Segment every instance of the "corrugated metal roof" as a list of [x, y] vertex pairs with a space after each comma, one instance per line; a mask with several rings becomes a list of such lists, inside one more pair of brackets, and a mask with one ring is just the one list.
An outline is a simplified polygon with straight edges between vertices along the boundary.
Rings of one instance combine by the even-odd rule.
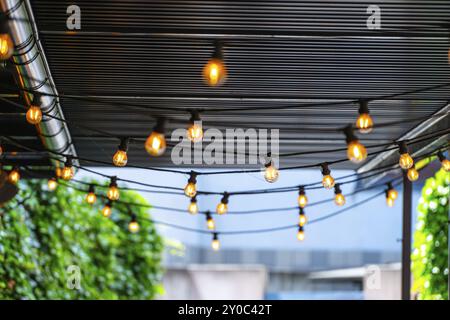
[[[129, 136], [145, 139], [154, 125], [153, 116], [162, 114], [172, 120], [169, 129], [184, 127], [189, 116], [183, 110], [174, 112], [173, 108], [201, 108], [205, 127], [279, 128], [281, 133], [281, 153], [345, 147], [344, 135], [315, 129], [343, 126], [356, 120], [358, 105], [352, 104], [279, 110], [207, 112], [215, 108], [258, 107], [293, 105], [305, 103], [370, 98], [438, 85], [449, 81], [450, 69], [447, 61], [450, 8], [447, 1], [380, 1], [382, 29], [377, 32], [366, 28], [367, 8], [372, 1], [319, 1], [76, 1], [81, 10], [82, 24], [80, 33], [67, 33], [65, 23], [68, 1], [31, 1], [45, 51], [58, 91], [67, 95], [96, 96], [103, 103], [62, 98], [61, 101], [79, 156], [109, 161], [118, 144], [117, 140], [98, 136], [76, 126], [80, 124], [111, 132], [117, 136]], [[371, 103], [370, 107], [375, 123], [412, 119], [430, 115], [444, 106], [450, 95], [450, 86], [432, 91]], [[224, 41], [224, 52], [229, 78], [221, 88], [209, 88], [202, 81], [201, 70], [213, 51], [213, 40], [219, 38]], [[406, 122], [392, 127], [376, 129], [369, 135], [360, 136], [362, 142], [367, 144], [392, 141], [414, 127], [419, 122]], [[150, 158], [140, 144], [131, 145], [130, 163], [148, 165], [171, 165], [168, 152], [163, 158]], [[301, 164], [343, 158], [344, 152], [291, 158], [283, 165]], [[139, 111], [119, 103], [139, 104], [149, 109]], [[353, 164], [345, 163], [338, 167], [355, 168]], [[171, 109], [162, 112], [158, 107]]]

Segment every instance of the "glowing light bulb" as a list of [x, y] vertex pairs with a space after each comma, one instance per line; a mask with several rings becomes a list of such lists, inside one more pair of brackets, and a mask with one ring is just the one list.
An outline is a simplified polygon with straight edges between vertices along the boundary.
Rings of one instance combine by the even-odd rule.
[[389, 198], [393, 200], [396, 200], [398, 197], [398, 191], [394, 189], [391, 183], [388, 183], [387, 196]]
[[54, 178], [50, 178], [52, 179], [49, 179], [47, 184], [49, 192], [50, 191], [54, 191], [57, 187], [58, 183], [57, 185], [57, 180]]
[[322, 165], [321, 163], [322, 171], [322, 176], [323, 174], [322, 182], [323, 186], [327, 189], [329, 189], [333, 188], [335, 184], [335, 180], [334, 179], [330, 174], [331, 172], [329, 168], [327, 163], [323, 163]]
[[137, 233], [139, 231], [140, 227], [137, 221], [136, 215], [133, 214], [131, 218], [131, 221], [129, 222], [128, 229], [131, 233]]
[[229, 194], [226, 192], [225, 192], [222, 198], [220, 203], [217, 205], [216, 210], [217, 214], [222, 215], [227, 213], [228, 209], [228, 202]]
[[206, 64], [203, 69], [203, 76], [206, 83], [210, 86], [217, 86], [222, 84], [226, 80], [227, 74], [227, 70], [223, 60], [223, 56], [222, 47], [221, 43], [217, 42], [215, 45], [215, 49], [211, 59]]
[[88, 194], [86, 196], [86, 202], [91, 205], [92, 205], [96, 202], [97, 198], [95, 194], [95, 189], [93, 185], [90, 185], [89, 187]]
[[13, 169], [8, 175], [8, 181], [12, 184], [17, 184], [20, 179], [20, 174], [18, 168], [13, 168]]
[[394, 205], [394, 200], [392, 198], [386, 197], [386, 202], [388, 206], [389, 207], [393, 207]]
[[67, 158], [66, 162], [61, 172], [61, 178], [66, 181], [68, 181], [72, 179], [74, 175], [74, 169], [72, 163], [72, 158], [68, 157]]
[[277, 181], [279, 176], [279, 171], [273, 164], [271, 160], [266, 166], [264, 176], [265, 180], [270, 183], [273, 183]]
[[120, 146], [119, 144], [118, 149], [116, 152], [113, 157], [113, 164], [118, 167], [122, 167], [126, 166], [128, 159], [127, 155], [129, 140], [128, 138], [123, 138], [125, 139], [121, 139]]
[[215, 228], [215, 223], [210, 213], [211, 212], [207, 212], [206, 215], [206, 220], [207, 228], [210, 230], [214, 230]]
[[411, 156], [409, 155], [406, 143], [404, 142], [400, 142], [399, 147], [400, 156], [399, 160], [399, 164], [402, 169], [406, 170], [410, 168], [414, 165], [414, 162]]
[[145, 148], [148, 153], [153, 156], [159, 156], [161, 155], [165, 152], [166, 148], [166, 142], [164, 134], [164, 128], [165, 120], [161, 118], [157, 120], [157, 123], [152, 132], [147, 139], [145, 143]]
[[192, 171], [191, 170], [190, 177], [188, 180], [188, 182], [184, 189], [184, 191], [185, 195], [191, 198], [193, 198], [197, 193], [196, 182], [196, 173]]
[[199, 210], [196, 197], [192, 197], [190, 203], [188, 207], [188, 212], [193, 215], [197, 214]]
[[204, 67], [203, 71], [203, 75], [205, 80], [208, 85], [213, 86], [217, 86], [222, 84], [226, 80], [227, 74], [227, 70], [223, 60], [222, 59], [212, 58], [207, 63]]
[[11, 37], [6, 33], [2, 34], [0, 34], [0, 60], [5, 60], [9, 59], [12, 55], [14, 50], [14, 46]]
[[447, 159], [446, 158], [440, 150], [437, 155], [440, 161], [443, 169], [448, 172], [449, 170], [450, 172], [450, 161]]
[[414, 166], [409, 169], [408, 168], [407, 175], [408, 179], [412, 182], [417, 180], [419, 177], [419, 173], [416, 169], [415, 166]]
[[35, 125], [39, 124], [42, 120], [42, 112], [40, 107], [39, 106], [31, 105], [26, 114], [26, 118], [29, 124]]
[[118, 200], [120, 196], [120, 192], [117, 185], [117, 177], [112, 177], [109, 186], [107, 193], [107, 196], [109, 200], [114, 201]]
[[305, 234], [304, 229], [301, 225], [298, 230], [297, 237], [298, 240], [300, 241], [304, 241], [305, 237]]
[[367, 151], [365, 147], [361, 144], [354, 134], [351, 125], [350, 125], [345, 128], [344, 132], [346, 136], [347, 148], [347, 156], [349, 160], [355, 163], [359, 163], [363, 161], [367, 158]]
[[369, 113], [368, 102], [363, 100], [360, 103], [359, 111], [359, 115], [356, 121], [356, 127], [358, 128], [360, 133], [364, 134], [369, 133], [372, 131], [373, 127], [373, 121]]
[[189, 140], [195, 143], [201, 141], [203, 137], [203, 133], [202, 122], [200, 118], [199, 112], [196, 110], [192, 110], [191, 115], [190, 122], [189, 120], [190, 125], [187, 130], [187, 136]]
[[305, 191], [304, 187], [300, 187], [299, 189], [298, 204], [300, 208], [305, 208], [308, 202], [308, 200]]
[[345, 204], [346, 200], [340, 188], [340, 186], [341, 185], [337, 184], [335, 186], [335, 204], [339, 206], [343, 206]]
[[367, 158], [367, 151], [365, 147], [357, 140], [356, 140], [354, 141], [353, 141], [348, 144], [347, 155], [349, 159], [350, 160], [355, 163], [359, 163], [363, 161]]
[[55, 170], [55, 174], [57, 178], [60, 178], [62, 174], [62, 169], [60, 167], [56, 167]]
[[104, 217], [109, 218], [111, 216], [112, 212], [112, 205], [111, 201], [108, 201], [106, 205], [103, 207], [102, 212], [101, 212]]
[[217, 233], [214, 233], [213, 235], [213, 239], [211, 245], [211, 246], [214, 251], [218, 251], [220, 248], [220, 244]]
[[302, 208], [300, 208], [299, 221], [299, 226], [303, 227], [307, 222], [307, 218]]

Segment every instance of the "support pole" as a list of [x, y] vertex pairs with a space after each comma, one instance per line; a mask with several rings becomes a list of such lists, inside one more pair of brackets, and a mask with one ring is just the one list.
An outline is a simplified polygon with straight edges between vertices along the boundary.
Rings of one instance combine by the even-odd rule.
[[407, 177], [406, 171], [403, 172], [403, 212], [402, 235], [402, 261], [401, 284], [401, 300], [410, 300], [411, 298], [410, 294], [411, 286], [411, 240], [412, 218], [412, 184]]

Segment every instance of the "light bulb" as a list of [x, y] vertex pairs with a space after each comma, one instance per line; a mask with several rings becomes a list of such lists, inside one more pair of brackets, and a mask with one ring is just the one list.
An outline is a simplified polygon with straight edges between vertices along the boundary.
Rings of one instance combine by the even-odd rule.
[[305, 237], [305, 235], [304, 228], [301, 226], [300, 225], [297, 235], [297, 239], [300, 241], [304, 241]]
[[145, 148], [148, 153], [153, 156], [159, 156], [163, 154], [165, 152], [166, 148], [166, 142], [164, 134], [165, 121], [166, 120], [162, 118], [158, 118], [157, 121], [156, 125], [151, 133], [148, 137], [145, 143]]
[[188, 212], [193, 215], [197, 214], [199, 210], [197, 202], [196, 197], [193, 197], [190, 202], [189, 206], [188, 207]]
[[299, 217], [299, 226], [303, 226], [302, 227], [307, 223], [307, 218], [303, 211], [301, 209]]
[[414, 166], [409, 169], [408, 168], [407, 175], [408, 179], [412, 182], [417, 180], [419, 177], [419, 173], [416, 169], [415, 166]]
[[356, 121], [356, 126], [359, 130], [360, 133], [364, 134], [369, 133], [372, 131], [373, 127], [373, 121], [369, 113], [368, 102], [366, 101], [360, 101], [359, 114], [359, 115]]
[[327, 189], [331, 189], [335, 185], [335, 181], [333, 177], [330, 175], [324, 175], [322, 181], [323, 186]]
[[408, 153], [404, 153], [403, 155], [402, 153], [399, 159], [399, 164], [401, 168], [406, 170], [412, 167], [414, 163], [413, 159], [412, 158]]
[[227, 74], [227, 70], [223, 60], [214, 58], [211, 58], [204, 67], [203, 71], [203, 75], [205, 80], [208, 85], [213, 86], [217, 86], [221, 84], [225, 81]]
[[352, 126], [350, 125], [345, 128], [344, 132], [346, 136], [347, 148], [347, 156], [349, 160], [355, 163], [359, 163], [363, 161], [367, 158], [367, 152], [366, 148], [362, 145], [356, 137], [353, 132]]
[[300, 208], [304, 208], [307, 205], [308, 201], [304, 188], [305, 187], [300, 187], [299, 192], [298, 200], [298, 204]]
[[92, 205], [96, 202], [97, 198], [95, 194], [95, 189], [93, 185], [90, 185], [89, 187], [88, 194], [86, 196], [86, 202], [91, 205]]
[[118, 200], [120, 196], [120, 192], [117, 185], [117, 178], [112, 176], [107, 193], [107, 196], [109, 200], [114, 201]]
[[438, 151], [438, 154], [437, 154], [440, 161], [443, 169], [448, 172], [449, 170], [450, 172], [450, 161], [447, 159], [446, 158], [441, 151]]
[[3, 149], [1, 145], [0, 146], [0, 155], [1, 157], [3, 153]]
[[102, 215], [107, 218], [109, 218], [111, 216], [112, 212], [112, 205], [111, 201], [107, 201], [109, 202], [103, 207], [102, 211]]
[[225, 192], [222, 198], [220, 203], [217, 205], [216, 210], [217, 214], [222, 215], [227, 213], [228, 209], [228, 200], [229, 194]]
[[214, 251], [218, 251], [220, 248], [220, 244], [217, 233], [215, 233], [214, 232], [212, 241], [211, 246]]
[[210, 230], [214, 230], [215, 228], [215, 223], [210, 213], [211, 212], [207, 212], [206, 214], [206, 218], [207, 228]]
[[330, 189], [334, 187], [335, 183], [335, 182], [334, 178], [330, 175], [331, 173], [327, 163], [323, 163], [321, 164], [322, 170], [322, 176], [323, 174], [322, 182], [323, 186], [327, 189]]
[[49, 192], [50, 191], [54, 191], [57, 187], [57, 180], [54, 178], [50, 178], [52, 179], [49, 179], [47, 184]]
[[343, 206], [344, 205], [346, 201], [345, 196], [341, 193], [335, 195], [335, 204], [339, 206]]
[[36, 125], [40, 123], [42, 119], [42, 112], [40, 107], [39, 106], [31, 105], [26, 114], [26, 118], [29, 124]]
[[365, 147], [357, 140], [353, 141], [348, 144], [347, 155], [349, 160], [355, 163], [359, 163], [363, 161], [367, 158], [367, 151]]
[[74, 170], [72, 166], [65, 166], [62, 170], [61, 174], [61, 178], [66, 181], [68, 181], [72, 179], [74, 175]]
[[188, 182], [184, 189], [184, 191], [185, 195], [191, 198], [192, 198], [197, 194], [196, 181], [196, 173], [192, 171], [191, 170], [190, 177], [188, 180]]
[[411, 156], [409, 155], [406, 143], [404, 142], [400, 142], [399, 145], [400, 158], [399, 159], [399, 164], [402, 169], [406, 170], [410, 168], [414, 165], [414, 162]]
[[113, 157], [113, 163], [115, 166], [122, 167], [126, 166], [128, 159], [127, 155], [129, 140], [128, 138], [122, 138], [120, 144], [116, 152]]
[[17, 184], [20, 179], [20, 174], [18, 169], [17, 168], [13, 168], [13, 169], [8, 175], [8, 181], [12, 184]]
[[135, 215], [132, 215], [131, 221], [129, 222], [128, 229], [131, 233], [137, 233], [139, 231], [140, 227], [137, 221], [137, 219]]
[[388, 206], [389, 207], [393, 207], [394, 205], [394, 200], [392, 198], [386, 197], [386, 202]]
[[397, 199], [398, 195], [398, 191], [394, 189], [390, 189], [392, 190], [389, 190], [388, 195], [390, 199], [395, 200]]
[[273, 165], [272, 161], [266, 165], [264, 176], [264, 177], [267, 182], [272, 183], [276, 182], [279, 176], [279, 172], [277, 168]]
[[0, 34], [0, 60], [5, 60], [9, 59], [12, 55], [14, 50], [14, 46], [11, 37], [6, 33], [2, 34]]
[[202, 122], [200, 118], [199, 112], [197, 110], [193, 110], [192, 112], [191, 110], [191, 117], [189, 121], [190, 124], [187, 130], [187, 136], [189, 140], [195, 143], [201, 141], [203, 137], [203, 133]]

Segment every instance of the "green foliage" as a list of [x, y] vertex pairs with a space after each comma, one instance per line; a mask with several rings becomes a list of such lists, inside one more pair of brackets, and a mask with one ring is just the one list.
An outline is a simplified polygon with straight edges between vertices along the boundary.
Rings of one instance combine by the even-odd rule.
[[[42, 181], [21, 182], [19, 195], [13, 200], [1, 209], [0, 226], [0, 299], [151, 299], [162, 290], [160, 283], [160, 261], [163, 244], [147, 214], [147, 209], [140, 207], [131, 208], [136, 215], [140, 226], [140, 231], [132, 235], [127, 228], [130, 218], [128, 208], [116, 203], [111, 218], [105, 218], [100, 213], [104, 200], [99, 198], [93, 207], [84, 202], [86, 193], [59, 185], [52, 193], [42, 186]], [[136, 193], [121, 191], [121, 201], [147, 204], [145, 200]], [[79, 290], [70, 289], [69, 284], [75, 285], [74, 274], [68, 267], [72, 265], [79, 267], [81, 278]], [[21, 205], [20, 200], [25, 200]]]
[[414, 278], [414, 284], [413, 291], [418, 293], [418, 299], [429, 300], [448, 299], [448, 222], [449, 206], [450, 174], [441, 169], [434, 177], [427, 180], [422, 191], [422, 196], [418, 208], [419, 215], [415, 234], [414, 235], [414, 250], [412, 256], [412, 267]]

